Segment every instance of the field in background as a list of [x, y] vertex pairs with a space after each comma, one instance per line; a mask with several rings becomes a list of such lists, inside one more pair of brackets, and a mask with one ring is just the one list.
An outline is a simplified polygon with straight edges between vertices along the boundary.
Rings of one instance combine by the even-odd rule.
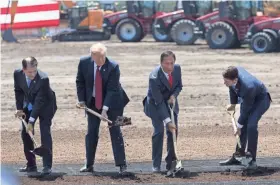
[[[260, 121], [259, 156], [280, 156], [280, 115], [279, 72], [280, 53], [274, 53], [262, 55], [258, 55], [246, 48], [231, 50], [210, 50], [203, 41], [193, 46], [178, 46], [173, 43], [156, 43], [149, 37], [138, 43], [121, 43], [115, 39], [104, 43], [108, 46], [108, 56], [119, 63], [121, 72], [121, 82], [131, 101], [125, 109], [125, 115], [132, 117], [133, 125], [123, 128], [123, 132], [126, 146], [127, 161], [151, 161], [151, 136], [153, 131], [151, 122], [143, 113], [142, 101], [146, 94], [149, 74], [154, 67], [159, 64], [159, 58], [161, 53], [166, 50], [173, 50], [177, 57], [177, 63], [181, 65], [184, 86], [179, 98], [180, 109], [179, 120], [179, 134], [178, 147], [180, 159], [219, 158], [227, 157], [233, 152], [235, 140], [232, 134], [231, 121], [224, 109], [228, 102], [228, 91], [223, 82], [221, 74], [228, 65], [241, 65], [263, 81], [271, 93], [273, 101], [270, 109]], [[52, 43], [48, 41], [32, 40], [25, 40], [18, 44], [2, 44], [1, 67], [1, 114], [1, 125], [2, 163], [25, 163], [23, 148], [19, 133], [20, 125], [19, 121], [14, 118], [15, 105], [13, 87], [13, 72], [15, 68], [21, 67], [21, 61], [25, 56], [34, 55], [39, 60], [39, 68], [49, 74], [51, 86], [57, 94], [58, 110], [52, 127], [54, 147], [54, 163], [62, 163], [67, 162], [83, 164], [85, 157], [84, 137], [88, 126], [83, 111], [75, 109], [75, 103], [77, 102], [75, 80], [79, 58], [84, 55], [89, 54], [89, 48], [93, 42]], [[97, 162], [112, 162], [113, 158], [109, 134], [104, 122], [100, 132], [100, 140], [97, 155]], [[36, 124], [36, 140], [40, 141], [38, 124]]]

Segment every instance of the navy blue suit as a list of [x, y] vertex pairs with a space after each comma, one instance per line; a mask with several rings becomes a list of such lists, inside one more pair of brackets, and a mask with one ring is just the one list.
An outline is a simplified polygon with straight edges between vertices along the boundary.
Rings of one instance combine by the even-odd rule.
[[[26, 115], [26, 121], [28, 122], [29, 118], [31, 117], [35, 119], [34, 123], [39, 118], [40, 122], [41, 144], [52, 152], [49, 154], [43, 156], [43, 166], [51, 168], [53, 162], [52, 147], [52, 143], [51, 128], [52, 120], [55, 114], [57, 109], [56, 98], [55, 92], [51, 89], [49, 81], [47, 74], [38, 69], [37, 74], [31, 82], [29, 88], [28, 86], [24, 72], [20, 69], [14, 71], [14, 87], [16, 103], [17, 110], [23, 110]], [[36, 166], [36, 159], [34, 154], [29, 151], [34, 149], [34, 145], [30, 137], [26, 132], [24, 125], [22, 124], [23, 129], [21, 134], [24, 146], [24, 151], [26, 158], [27, 162], [27, 166]], [[28, 105], [30, 102], [32, 105], [32, 109], [28, 110]]]
[[238, 71], [238, 81], [235, 87], [229, 87], [230, 101], [231, 104], [238, 104], [238, 97], [240, 98], [241, 102], [240, 112], [240, 116], [238, 120], [238, 123], [243, 126], [241, 130], [241, 136], [240, 136], [242, 148], [240, 149], [236, 148], [238, 152], [238, 150], [243, 153], [245, 150], [247, 141], [248, 139], [248, 144], [247, 148], [249, 152], [253, 155], [253, 159], [256, 160], [256, 156], [258, 139], [258, 122], [261, 118], [264, 113], [269, 109], [271, 101], [270, 95], [267, 89], [264, 84], [248, 72], [242, 67], [237, 67]]
[[[143, 101], [144, 109], [145, 114], [150, 118], [151, 118], [154, 129], [154, 132], [152, 138], [152, 158], [154, 167], [161, 167], [162, 151], [163, 147], [164, 125], [163, 121], [167, 118], [170, 117], [170, 113], [167, 102], [171, 95], [174, 95], [176, 98], [176, 102], [174, 111], [175, 121], [177, 127], [177, 120], [179, 109], [177, 98], [182, 89], [181, 70], [180, 66], [177, 64], [175, 64], [172, 74], [173, 80], [173, 84], [171, 88], [168, 81], [168, 80], [160, 66], [156, 67], [150, 74], [149, 79], [149, 87], [147, 95]], [[169, 131], [167, 131], [167, 156], [165, 160], [167, 164], [167, 169], [169, 169], [171, 164], [172, 160], [175, 160], [175, 156], [173, 146], [172, 133]], [[178, 131], [178, 126], [176, 130]]]
[[[102, 85], [103, 89], [102, 93], [103, 97], [103, 105], [109, 107], [108, 114], [108, 118], [113, 121], [116, 120], [117, 116], [122, 116], [124, 108], [127, 104], [129, 100], [119, 81], [120, 77], [120, 72], [119, 67], [117, 63], [106, 58], [105, 64], [101, 68], [100, 70], [102, 78]], [[76, 80], [77, 93], [79, 102], [84, 101], [88, 107], [92, 109], [97, 112], [101, 113], [101, 110], [97, 110], [95, 106], [95, 99], [93, 96], [94, 74], [95, 68], [94, 63], [89, 56], [80, 59]], [[100, 119], [92, 114], [88, 113], [88, 132], [85, 139], [86, 145], [86, 157], [87, 161], [86, 164], [88, 167], [94, 164], [96, 150], [98, 142], [99, 134]], [[126, 165], [124, 142], [120, 127], [113, 127], [109, 128], [111, 139], [115, 162], [116, 166]]]

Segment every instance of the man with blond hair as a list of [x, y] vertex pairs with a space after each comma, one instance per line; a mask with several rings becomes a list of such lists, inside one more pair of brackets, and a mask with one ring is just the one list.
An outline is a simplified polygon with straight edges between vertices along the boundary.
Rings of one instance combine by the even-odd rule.
[[[76, 80], [77, 93], [79, 101], [77, 105], [78, 108], [87, 107], [99, 113], [103, 116], [111, 120], [116, 120], [117, 116], [122, 116], [124, 108], [129, 101], [129, 100], [119, 81], [120, 79], [120, 73], [119, 66], [117, 63], [106, 57], [107, 49], [102, 43], [96, 43], [90, 49], [90, 56], [84, 57], [80, 59]], [[86, 165], [80, 169], [80, 172], [94, 172], [94, 166], [95, 156], [99, 135], [100, 118], [90, 114], [88, 114], [88, 131], [85, 139], [86, 151]], [[109, 128], [111, 139], [115, 162], [115, 165], [120, 167], [120, 173], [124, 173], [127, 167], [126, 164], [124, 143], [122, 134], [119, 126], [115, 126], [110, 128]]]

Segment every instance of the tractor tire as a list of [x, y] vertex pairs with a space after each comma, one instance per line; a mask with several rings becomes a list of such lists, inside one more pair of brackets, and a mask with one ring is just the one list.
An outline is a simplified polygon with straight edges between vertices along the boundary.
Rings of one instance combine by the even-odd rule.
[[153, 24], [152, 29], [152, 35], [156, 42], [171, 42], [172, 40], [171, 36], [169, 35], [171, 34], [162, 34], [159, 32], [158, 32], [156, 28], [155, 29]]
[[105, 28], [104, 33], [103, 40], [110, 40], [111, 38], [111, 31], [106, 29]]
[[211, 49], [226, 49], [230, 48], [237, 42], [237, 38], [233, 28], [232, 27], [232, 26], [224, 22], [216, 22], [209, 28], [206, 34], [206, 40], [208, 44]]
[[142, 38], [142, 29], [139, 23], [133, 19], [127, 18], [122, 20], [117, 24], [116, 29], [116, 33], [118, 38], [123, 42], [139, 42]]
[[256, 33], [252, 38], [250, 45], [252, 49], [255, 53], [266, 53], [271, 52], [275, 49], [276, 45], [276, 39], [274, 37], [267, 33], [263, 32], [258, 32], [260, 33]]
[[179, 20], [172, 26], [171, 31], [171, 38], [175, 41], [177, 45], [190, 45], [194, 44], [194, 43], [198, 38], [196, 34], [194, 32], [195, 24], [193, 21], [189, 20]]

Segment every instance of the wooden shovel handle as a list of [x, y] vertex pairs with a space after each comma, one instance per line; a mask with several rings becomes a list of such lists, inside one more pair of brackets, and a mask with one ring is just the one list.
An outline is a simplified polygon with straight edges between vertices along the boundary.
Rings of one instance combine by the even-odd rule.
[[80, 107], [78, 108], [84, 109], [88, 112], [91, 113], [91, 114], [96, 116], [101, 119], [104, 119], [111, 124], [112, 124], [112, 121], [107, 118], [104, 117], [100, 114], [87, 107]]
[[[172, 129], [172, 134], [173, 142], [175, 157], [178, 161], [177, 154], [177, 147], [176, 130], [174, 129]], [[173, 105], [171, 109], [171, 106], [169, 106], [171, 117], [171, 121], [174, 125], [175, 124], [174, 109], [175, 101]]]
[[[235, 120], [235, 116], [234, 118], [235, 111], [227, 111], [231, 116], [232, 125], [235, 133], [237, 130], [236, 121]], [[241, 148], [241, 143], [239, 135], [236, 135], [236, 140], [239, 148]]]
[[[34, 138], [34, 136], [32, 132], [30, 131], [26, 132], [28, 133], [35, 146], [36, 149], [38, 145], [37, 144]], [[22, 122], [26, 130], [27, 130], [27, 129], [28, 125], [27, 127], [28, 123], [25, 121], [25, 117], [18, 117]]]

